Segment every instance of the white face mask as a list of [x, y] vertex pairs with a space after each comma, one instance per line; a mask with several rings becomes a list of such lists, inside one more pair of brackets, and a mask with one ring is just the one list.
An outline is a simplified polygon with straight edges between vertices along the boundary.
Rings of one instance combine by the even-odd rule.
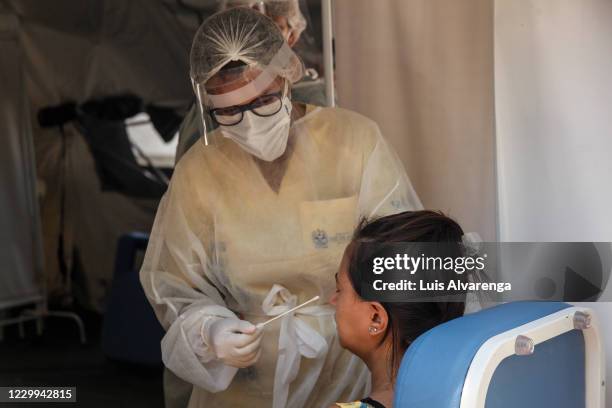
[[287, 144], [291, 122], [292, 103], [286, 95], [282, 100], [282, 106], [280, 111], [274, 115], [269, 117], [262, 117], [257, 115], [250, 111], [245, 111], [241, 122], [233, 126], [220, 126], [223, 136], [231, 139], [249, 153], [265, 161], [273, 161], [282, 155], [285, 151]]

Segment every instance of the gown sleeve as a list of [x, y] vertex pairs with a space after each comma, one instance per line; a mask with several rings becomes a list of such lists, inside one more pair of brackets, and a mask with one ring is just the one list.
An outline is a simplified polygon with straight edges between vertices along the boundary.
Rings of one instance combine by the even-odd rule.
[[224, 301], [224, 288], [216, 277], [214, 264], [215, 248], [206, 237], [212, 236], [214, 225], [206, 213], [205, 204], [189, 190], [190, 180], [178, 165], [167, 192], [159, 205], [140, 275], [140, 279], [146, 295], [166, 333], [161, 342], [162, 358], [167, 368], [186, 381], [211, 392], [218, 392], [228, 388], [238, 369], [220, 362], [204, 341], [201, 333], [203, 325], [208, 319], [231, 317], [237, 317], [227, 307]]
[[361, 181], [358, 209], [361, 218], [371, 219], [410, 210], [419, 210], [423, 208], [419, 199], [401, 162], [392, 148], [383, 137], [377, 125], [372, 122], [367, 128], [370, 134], [368, 139], [373, 141], [373, 147], [366, 159]]

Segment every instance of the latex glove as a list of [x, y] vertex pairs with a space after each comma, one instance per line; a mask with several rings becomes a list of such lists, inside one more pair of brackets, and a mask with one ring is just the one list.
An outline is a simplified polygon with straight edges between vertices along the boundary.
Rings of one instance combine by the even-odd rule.
[[218, 359], [222, 361], [224, 364], [238, 368], [244, 368], [253, 365], [258, 359], [261, 351], [260, 346], [263, 330], [259, 328], [247, 321], [234, 318], [222, 318], [218, 319], [210, 319], [205, 322], [202, 327], [202, 336], [204, 343], [210, 347]]

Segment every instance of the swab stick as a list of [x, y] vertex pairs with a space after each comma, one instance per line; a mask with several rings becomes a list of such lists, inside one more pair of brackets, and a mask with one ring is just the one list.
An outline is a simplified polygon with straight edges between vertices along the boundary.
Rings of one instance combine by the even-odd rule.
[[288, 314], [309, 304], [319, 299], [321, 297], [317, 295], [311, 299], [280, 314], [264, 322], [260, 323], [259, 322], [256, 326], [258, 329], [263, 327], [269, 323], [270, 323]]

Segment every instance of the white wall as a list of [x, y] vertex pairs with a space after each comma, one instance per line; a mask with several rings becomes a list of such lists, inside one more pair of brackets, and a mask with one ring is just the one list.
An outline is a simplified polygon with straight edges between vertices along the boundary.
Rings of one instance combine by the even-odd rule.
[[[495, 0], [495, 71], [499, 238], [503, 241], [612, 241], [612, 0]], [[598, 312], [607, 345], [607, 371], [612, 374], [612, 303], [600, 303], [592, 306]], [[612, 406], [612, 386], [607, 391], [608, 406]]]

